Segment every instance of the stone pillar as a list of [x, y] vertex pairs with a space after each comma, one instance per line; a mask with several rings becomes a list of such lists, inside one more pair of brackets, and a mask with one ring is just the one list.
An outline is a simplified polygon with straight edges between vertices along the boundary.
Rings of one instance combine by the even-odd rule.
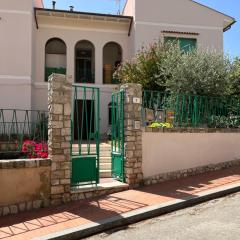
[[71, 129], [71, 114], [72, 92], [72, 79], [64, 75], [57, 74], [53, 74], [49, 77], [48, 90], [48, 99], [49, 121], [48, 131], [49, 143], [49, 157], [52, 161], [51, 166], [51, 205], [57, 205], [66, 202], [70, 201], [70, 151]]
[[124, 115], [125, 137], [125, 177], [126, 181], [131, 187], [135, 187], [139, 186], [142, 182], [143, 178], [142, 167], [142, 127], [141, 111], [142, 105], [142, 86], [138, 84], [125, 84], [120, 87], [125, 90], [125, 102], [124, 111], [125, 117]]

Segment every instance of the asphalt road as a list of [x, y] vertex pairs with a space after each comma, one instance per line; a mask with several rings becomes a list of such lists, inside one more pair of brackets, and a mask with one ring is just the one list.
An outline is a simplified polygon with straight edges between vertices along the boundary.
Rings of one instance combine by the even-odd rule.
[[239, 193], [222, 198], [214, 200], [200, 205], [182, 210], [163, 216], [155, 218], [132, 225], [128, 226], [123, 229], [117, 229], [88, 238], [88, 240], [159, 240], [232, 240], [236, 240], [240, 239], [240, 193]]

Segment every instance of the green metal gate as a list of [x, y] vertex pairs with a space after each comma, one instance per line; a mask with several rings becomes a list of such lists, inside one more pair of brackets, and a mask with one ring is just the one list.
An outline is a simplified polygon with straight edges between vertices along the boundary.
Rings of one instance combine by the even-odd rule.
[[122, 181], [123, 182], [125, 181], [124, 164], [124, 115], [124, 101], [125, 95], [123, 90], [120, 91], [112, 94], [111, 110], [112, 124], [112, 139], [111, 143], [112, 149], [111, 147], [112, 161], [112, 176], [118, 180]]
[[100, 95], [99, 88], [83, 86], [77, 84], [73, 84], [73, 98], [72, 103], [71, 126], [71, 187], [77, 187], [82, 185], [95, 184], [99, 184], [99, 145], [100, 115]]

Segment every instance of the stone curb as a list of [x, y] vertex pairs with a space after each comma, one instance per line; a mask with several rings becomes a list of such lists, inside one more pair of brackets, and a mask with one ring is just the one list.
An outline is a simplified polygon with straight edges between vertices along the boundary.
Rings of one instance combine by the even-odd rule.
[[126, 213], [110, 218], [103, 220], [98, 221], [98, 223], [92, 223], [81, 226], [68, 229], [58, 232], [41, 237], [34, 238], [33, 240], [76, 240], [94, 235], [102, 232], [108, 230], [126, 225], [132, 224], [140, 221], [155, 217], [178, 210], [196, 205], [207, 201], [225, 196], [240, 191], [240, 183], [236, 184], [229, 184], [225, 186], [216, 188], [212, 190], [206, 191], [198, 196], [190, 197], [183, 200], [176, 200], [169, 202], [143, 208]]

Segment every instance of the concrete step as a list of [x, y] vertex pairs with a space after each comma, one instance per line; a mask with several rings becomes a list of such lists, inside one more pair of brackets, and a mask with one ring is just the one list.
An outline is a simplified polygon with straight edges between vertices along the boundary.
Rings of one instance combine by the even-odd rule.
[[103, 170], [111, 170], [111, 163], [104, 163], [100, 162], [100, 171]]
[[101, 152], [100, 150], [100, 157], [111, 157], [111, 151], [109, 152]]
[[111, 157], [100, 157], [100, 158], [99, 162], [102, 163], [111, 163], [112, 160]]
[[[106, 154], [102, 155], [100, 154], [99, 158], [100, 156], [100, 161], [101, 159], [106, 160], [111, 160], [111, 154]], [[72, 152], [74, 153], [72, 154], [77, 156], [78, 154], [78, 152]], [[83, 152], [83, 153], [81, 154], [86, 155], [88, 154]]]
[[[108, 158], [111, 158], [111, 152], [100, 152], [99, 156], [101, 157], [99, 158], [106, 158], [104, 157]], [[78, 155], [79, 152], [77, 151], [73, 151], [74, 156], [75, 155]], [[81, 152], [82, 155], [86, 155], [89, 153], [87, 152]], [[96, 152], [90, 152], [90, 154], [96, 154]]]
[[[101, 149], [99, 150], [100, 154], [109, 154], [110, 153], [111, 155], [111, 149]], [[77, 147], [75, 147], [71, 150], [74, 152], [78, 152], [79, 150], [79, 148]], [[82, 148], [81, 151], [82, 152], [86, 153], [87, 151], [88, 153], [88, 149], [84, 148]], [[92, 153], [95, 153], [96, 151], [95, 147], [93, 150], [92, 147], [89, 151]]]
[[[100, 145], [99, 148], [99, 149], [104, 150], [111, 150], [111, 145], [103, 145], [105, 146]], [[89, 145], [91, 146], [85, 145], [81, 145], [82, 150], [83, 149], [88, 149], [86, 148], [90, 147], [90, 149], [96, 149], [96, 145]], [[74, 148], [78, 148], [78, 144], [75, 144], [71, 146]]]
[[112, 177], [111, 170], [100, 170], [100, 178], [111, 178]]

